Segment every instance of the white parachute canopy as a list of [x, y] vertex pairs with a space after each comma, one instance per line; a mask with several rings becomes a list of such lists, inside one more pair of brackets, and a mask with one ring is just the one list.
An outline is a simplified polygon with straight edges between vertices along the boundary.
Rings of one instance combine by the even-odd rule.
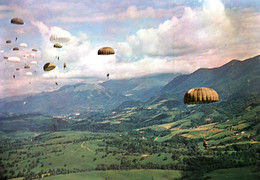
[[18, 57], [8, 57], [7, 61], [10, 62], [14, 62], [19, 63], [20, 62], [20, 58]]
[[37, 61], [32, 61], [29, 63], [33, 64], [37, 64]]
[[4, 51], [5, 50], [0, 50], [0, 53], [3, 53]]
[[32, 76], [32, 72], [26, 72], [27, 77], [28, 76]]
[[70, 41], [71, 35], [69, 32], [57, 27], [54, 27], [50, 37], [50, 41], [55, 44], [55, 43], [62, 44], [60, 43], [65, 43], [69, 41]]
[[25, 43], [20, 43], [20, 47], [25, 48], [27, 48], [29, 46]]

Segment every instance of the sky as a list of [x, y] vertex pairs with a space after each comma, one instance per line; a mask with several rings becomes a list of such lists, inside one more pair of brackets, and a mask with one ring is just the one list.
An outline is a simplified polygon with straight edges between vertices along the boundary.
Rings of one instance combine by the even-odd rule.
[[[27, 94], [53, 91], [65, 85], [82, 82], [91, 83], [106, 81], [106, 74], [110, 73], [110, 79], [123, 79], [163, 73], [180, 73], [184, 74], [191, 73], [200, 68], [209, 68], [218, 67], [234, 59], [243, 60], [260, 54], [260, 1], [254, 0], [170, 0], [131, 0], [127, 1], [117, 0], [98, 0], [94, 1], [86, 0], [47, 0], [2, 0], [0, 6], [0, 98]], [[54, 48], [49, 37], [54, 34], [69, 37], [69, 42], [61, 43], [62, 49]], [[103, 56], [97, 55], [98, 48], [109, 46], [116, 50], [114, 55]], [[44, 63], [52, 62], [56, 64], [56, 68], [48, 72], [43, 71]], [[9, 22], [15, 17], [23, 19], [25, 25], [16, 25]], [[20, 63], [9, 62], [2, 57], [20, 57]], [[25, 48], [20, 47], [20, 51], [13, 51], [12, 47], [19, 47], [20, 43], [25, 43], [29, 46]], [[24, 65], [30, 65], [30, 69], [24, 69]], [[6, 40], [11, 40], [12, 44], [6, 44]], [[31, 48], [36, 48], [38, 52], [33, 52]], [[62, 67], [65, 62], [68, 68]], [[16, 68], [21, 68], [17, 72]]]

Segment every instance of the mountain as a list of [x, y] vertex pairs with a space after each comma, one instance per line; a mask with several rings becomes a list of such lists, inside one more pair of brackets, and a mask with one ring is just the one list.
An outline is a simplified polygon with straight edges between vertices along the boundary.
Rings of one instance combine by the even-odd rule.
[[181, 74], [157, 74], [159, 75], [146, 76], [138, 78], [127, 79], [119, 80], [113, 80], [107, 81], [101, 84], [104, 87], [111, 90], [116, 93], [122, 95], [131, 97], [132, 100], [139, 101], [145, 101], [147, 100], [154, 95], [164, 86], [172, 80], [172, 79]]
[[[101, 111], [114, 109], [119, 106], [119, 108], [136, 105], [142, 103], [140, 101], [151, 97], [172, 79], [175, 76], [171, 74], [162, 74], [158, 75], [137, 78], [122, 80], [110, 80], [106, 82], [97, 84], [91, 84], [81, 83], [73, 85], [68, 85], [64, 86], [57, 91], [40, 93], [35, 95], [16, 97], [11, 97], [0, 100], [0, 112], [5, 113], [39, 113], [51, 115], [61, 115], [79, 112]], [[121, 105], [124, 101], [125, 103]]]
[[110, 90], [108, 90], [102, 86], [98, 84], [77, 84], [72, 86], [67, 85], [56, 91], [47, 93], [42, 93], [32, 96], [26, 98], [21, 101], [5, 102], [0, 103], [1, 112], [27, 113], [32, 113], [55, 114], [67, 114], [75, 112], [92, 111], [111, 109], [117, 106], [130, 98], [116, 94]]
[[158, 101], [165, 99], [174, 99], [182, 101], [184, 95], [189, 89], [199, 87], [208, 87], [216, 90], [220, 97], [220, 100], [242, 95], [244, 96], [248, 94], [259, 93], [260, 81], [260, 55], [243, 61], [233, 60], [222, 66], [217, 68], [202, 68], [190, 74], [186, 75], [181, 75], [175, 78], [165, 86], [153, 97], [148, 100], [149, 104], [150, 103]]

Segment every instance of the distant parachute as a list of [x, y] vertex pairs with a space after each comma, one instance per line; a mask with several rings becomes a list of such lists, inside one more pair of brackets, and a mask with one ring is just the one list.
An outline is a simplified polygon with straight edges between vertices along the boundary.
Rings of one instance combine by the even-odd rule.
[[12, 41], [11, 40], [7, 40], [6, 43], [12, 43]]
[[18, 47], [14, 47], [13, 50], [14, 51], [18, 51], [20, 49]]
[[37, 49], [32, 49], [32, 51], [37, 52]]
[[115, 51], [110, 47], [102, 47], [104, 48], [100, 48], [98, 51], [98, 55], [111, 55], [115, 54]]
[[4, 51], [5, 50], [0, 50], [0, 53], [3, 53]]
[[8, 57], [4, 56], [4, 59], [8, 59]]
[[9, 57], [7, 61], [10, 62], [15, 62], [19, 63], [20, 62], [20, 58], [18, 57]]
[[206, 140], [204, 140], [203, 145], [205, 148], [205, 150], [208, 150], [208, 144]]
[[20, 68], [16, 68], [16, 71], [20, 70]]
[[27, 77], [28, 76], [32, 76], [32, 72], [26, 72]]
[[54, 69], [55, 69], [56, 65], [54, 63], [50, 62], [51, 63], [46, 63], [43, 68], [44, 71], [50, 71]]
[[53, 33], [52, 33], [50, 37], [50, 41], [55, 44], [58, 43], [56, 44], [65, 43], [69, 41], [70, 41], [70, 34], [68, 32], [64, 31], [57, 31]]
[[23, 25], [24, 23], [24, 22], [21, 18], [15, 17], [16, 18], [12, 18], [11, 21], [12, 24]]
[[219, 101], [219, 97], [216, 91], [210, 88], [193, 88], [195, 89], [191, 89], [187, 92], [186, 93], [184, 97], [184, 103], [187, 104], [196, 104], [209, 103]]
[[65, 62], [63, 68], [64, 66], [64, 70], [66, 67], [66, 64]]
[[25, 69], [29, 69], [31, 67], [27, 65], [24, 66]]
[[25, 48], [27, 48], [29, 46], [25, 43], [20, 43], [20, 47]]
[[57, 43], [56, 42], [53, 46], [53, 47], [58, 48], [62, 48], [62, 45], [61, 45]]
[[33, 64], [37, 64], [37, 61], [32, 61], [30, 62], [33, 66]]

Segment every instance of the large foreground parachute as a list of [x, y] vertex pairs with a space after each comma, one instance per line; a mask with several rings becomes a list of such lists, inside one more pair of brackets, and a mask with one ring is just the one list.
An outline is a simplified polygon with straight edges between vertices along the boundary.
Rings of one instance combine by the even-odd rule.
[[24, 22], [21, 18], [15, 17], [11, 19], [11, 23], [13, 24], [22, 25], [24, 24]]
[[184, 97], [184, 103], [187, 104], [198, 104], [209, 103], [219, 101], [219, 97], [216, 91], [210, 88], [206, 88], [202, 87], [204, 88], [197, 88], [191, 89], [187, 92], [186, 93]]
[[56, 65], [54, 63], [50, 62], [51, 63], [46, 63], [43, 68], [44, 71], [50, 71], [54, 69], [55, 69]]
[[104, 48], [100, 48], [98, 51], [98, 55], [111, 55], [115, 54], [115, 50], [114, 52], [113, 48], [109, 47], [102, 47]]

